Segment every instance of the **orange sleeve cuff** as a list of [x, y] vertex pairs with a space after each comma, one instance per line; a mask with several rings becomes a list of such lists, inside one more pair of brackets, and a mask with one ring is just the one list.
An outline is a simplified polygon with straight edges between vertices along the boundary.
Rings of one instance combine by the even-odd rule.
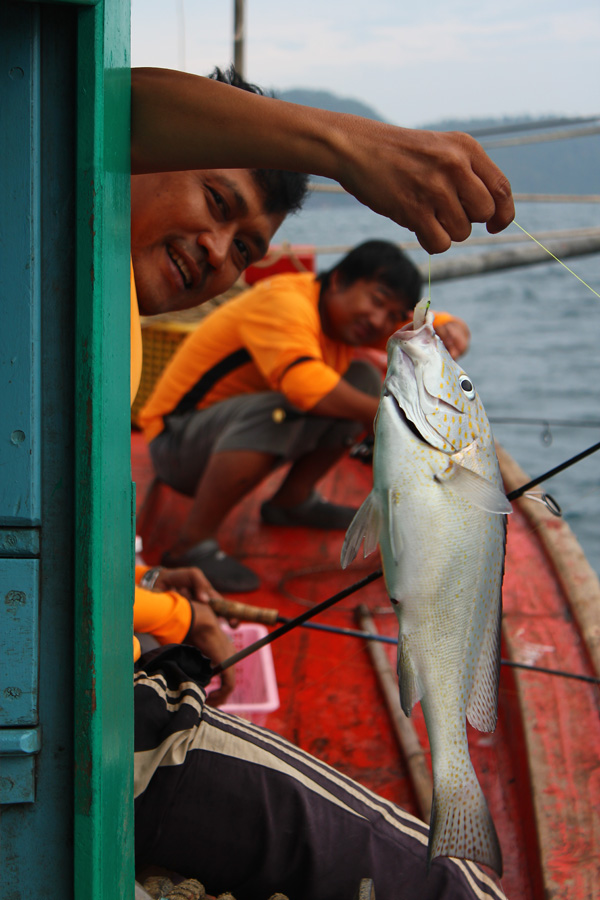
[[447, 312], [435, 312], [433, 322], [434, 331], [438, 327], [456, 319], [456, 317], [451, 314]]
[[174, 591], [162, 592], [150, 591], [136, 586], [133, 615], [133, 624], [135, 632], [152, 634], [161, 644], [176, 643], [181, 643], [188, 633], [192, 623], [192, 607], [186, 598]]

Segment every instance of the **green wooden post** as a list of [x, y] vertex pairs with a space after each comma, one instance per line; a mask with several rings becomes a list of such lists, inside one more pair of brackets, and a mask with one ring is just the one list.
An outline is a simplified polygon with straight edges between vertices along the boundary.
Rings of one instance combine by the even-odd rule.
[[130, 900], [134, 893], [132, 770], [133, 744], [132, 664], [132, 494], [130, 474], [129, 375], [129, 0], [66, 0], [0, 3], [0, 112], [3, 126], [0, 130], [0, 296], [3, 324], [0, 334], [0, 464], [6, 477], [0, 484], [0, 653], [0, 895], [5, 898], [56, 896], [86, 900]]
[[78, 11], [78, 98], [75, 375], [76, 379], [75, 690], [75, 897], [90, 900], [129, 898], [133, 895], [133, 812], [132, 789], [133, 732], [132, 649], [133, 555], [129, 390], [129, 2], [107, 0]]

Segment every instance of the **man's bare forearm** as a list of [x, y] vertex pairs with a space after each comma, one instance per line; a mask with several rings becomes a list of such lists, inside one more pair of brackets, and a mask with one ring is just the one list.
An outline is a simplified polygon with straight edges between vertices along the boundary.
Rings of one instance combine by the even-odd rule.
[[308, 411], [313, 415], [355, 420], [362, 423], [367, 429], [372, 430], [374, 420], [378, 407], [379, 399], [363, 392], [355, 388], [342, 378], [334, 389], [327, 394], [313, 407]]
[[132, 126], [131, 151], [133, 173], [210, 168], [270, 168], [287, 169], [331, 177], [375, 211], [414, 231], [424, 248], [431, 252], [441, 252], [449, 247], [452, 240], [463, 240], [469, 235], [472, 221], [485, 222], [490, 232], [500, 231], [512, 221], [514, 208], [509, 182], [472, 137], [456, 132], [443, 133], [402, 128], [359, 117], [305, 107], [257, 95], [198, 76], [164, 69], [133, 69], [132, 74]]

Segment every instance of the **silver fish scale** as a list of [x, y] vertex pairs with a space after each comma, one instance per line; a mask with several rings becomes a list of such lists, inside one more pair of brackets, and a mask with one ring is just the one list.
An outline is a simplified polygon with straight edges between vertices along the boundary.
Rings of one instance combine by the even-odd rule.
[[[428, 859], [447, 854], [472, 859], [501, 871], [501, 855], [495, 830], [469, 757], [465, 718], [481, 730], [490, 731], [495, 728], [499, 666], [499, 633], [506, 524], [507, 506], [488, 420], [481, 402], [461, 368], [449, 355], [427, 322], [421, 329], [399, 331], [390, 341], [388, 371], [377, 415], [373, 467], [373, 490], [350, 527], [342, 553], [342, 565], [353, 559], [360, 543], [373, 529], [378, 534], [387, 591], [399, 604], [394, 607], [399, 621], [398, 669], [402, 707], [408, 715], [416, 701], [421, 700], [432, 753], [434, 796]], [[482, 504], [499, 508], [494, 513], [481, 508]]]

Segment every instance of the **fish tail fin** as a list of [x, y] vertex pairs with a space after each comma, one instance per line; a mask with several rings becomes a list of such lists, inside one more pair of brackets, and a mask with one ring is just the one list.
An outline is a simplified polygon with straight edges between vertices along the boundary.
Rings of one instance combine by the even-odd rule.
[[437, 856], [449, 856], [467, 859], [489, 866], [501, 877], [503, 867], [501, 850], [493, 821], [484, 796], [473, 769], [469, 762], [470, 771], [465, 779], [460, 779], [458, 787], [456, 777], [437, 780], [434, 787], [428, 850], [428, 868]]
[[355, 515], [346, 533], [341, 552], [341, 566], [344, 570], [356, 557], [360, 545], [364, 540], [364, 558], [374, 551], [377, 545], [381, 529], [382, 516], [380, 503], [375, 492], [371, 491]]

